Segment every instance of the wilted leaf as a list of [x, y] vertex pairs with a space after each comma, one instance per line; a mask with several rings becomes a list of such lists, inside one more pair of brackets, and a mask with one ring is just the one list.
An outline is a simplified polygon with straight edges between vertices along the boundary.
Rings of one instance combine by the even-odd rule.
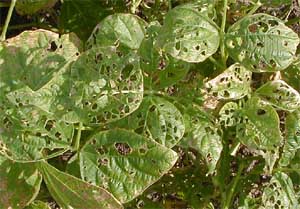
[[[9, 160], [3, 160], [5, 161], [0, 160], [0, 208], [7, 209], [11, 208], [16, 209], [21, 209], [34, 200], [38, 193], [40, 188], [41, 180], [42, 182], [42, 177], [36, 168], [35, 164], [31, 163], [16, 163]], [[4, 158], [1, 155], [0, 158]]]
[[237, 138], [244, 144], [250, 147], [250, 148], [266, 150], [275, 150], [281, 145], [282, 138], [279, 127], [279, 118], [274, 108], [270, 105], [266, 104], [256, 97], [254, 97], [248, 100], [244, 108], [240, 110], [241, 115], [243, 118], [237, 126]]
[[226, 35], [226, 44], [229, 54], [235, 61], [239, 62], [248, 69], [257, 72], [266, 72], [282, 70], [288, 67], [293, 61], [299, 41], [298, 35], [291, 29], [284, 25], [283, 21], [275, 17], [265, 14], [254, 14], [256, 15], [247, 16], [237, 22], [228, 29], [228, 33]]
[[44, 180], [52, 196], [59, 205], [63, 208], [69, 208], [80, 209], [84, 208], [103, 209], [119, 209], [123, 208], [121, 204], [109, 193], [104, 189], [90, 184], [68, 174], [58, 170], [54, 167], [45, 162], [41, 162], [39, 167], [43, 175]]
[[251, 89], [250, 85], [251, 83], [251, 77], [252, 73], [250, 71], [246, 70], [246, 68], [237, 63], [233, 65], [232, 65], [222, 73], [220, 74], [215, 78], [205, 83], [205, 87], [206, 87], [208, 93], [213, 95], [217, 97], [219, 99], [240, 99], [250, 93]]
[[42, 10], [44, 10], [48, 9], [52, 7], [56, 4], [57, 0], [17, 0], [16, 3], [15, 7], [17, 12], [22, 15], [31, 15], [36, 13]]
[[219, 160], [223, 148], [222, 141], [219, 130], [212, 120], [207, 114], [193, 106], [188, 107], [186, 110], [184, 116], [185, 121], [186, 125], [186, 131], [187, 135], [181, 140], [181, 145], [185, 147], [190, 147], [197, 150], [202, 156], [205, 160], [207, 164], [208, 168], [208, 174], [214, 174], [216, 166]]
[[171, 147], [175, 146], [182, 137], [184, 133], [185, 129], [184, 124], [183, 117], [180, 112], [173, 104], [166, 100], [162, 98], [154, 96], [149, 96], [144, 98], [144, 99], [138, 110], [137, 110], [132, 114], [122, 120], [118, 121], [116, 124], [112, 124], [112, 127], [119, 127], [133, 130], [137, 133], [154, 140], [159, 143], [167, 147]]
[[293, 187], [293, 184], [289, 176], [284, 173], [280, 172], [276, 172], [270, 181], [269, 185], [265, 188], [263, 193], [262, 200], [263, 206], [259, 207], [259, 209], [276, 208], [298, 208], [299, 206], [296, 194]]
[[258, 89], [255, 93], [265, 101], [272, 105], [273, 105], [278, 108], [281, 109], [288, 111], [293, 111], [299, 108], [300, 108], [300, 96], [299, 92], [294, 89], [285, 82], [281, 80], [273, 80], [275, 81], [270, 81], [265, 84]]
[[81, 176], [87, 181], [102, 186], [112, 193], [114, 196], [122, 202], [127, 202], [139, 195], [148, 187], [156, 181], [170, 169], [171, 169], [177, 159], [177, 154], [173, 151], [149, 139], [129, 131], [118, 129], [101, 132], [91, 137], [88, 143], [81, 149], [79, 158], [80, 160]]
[[143, 79], [141, 70], [137, 58], [132, 54], [122, 55], [115, 47], [97, 48], [95, 47], [82, 54], [76, 62], [72, 66], [72, 86], [70, 90], [70, 97], [74, 102], [70, 109], [75, 112], [80, 119], [85, 123], [97, 124], [101, 123], [105, 123], [117, 120], [128, 115], [137, 109], [142, 101], [143, 95]]
[[121, 48], [124, 47], [130, 49], [138, 49], [144, 37], [145, 32], [146, 22], [137, 16], [130, 14], [114, 14], [109, 16], [100, 22], [95, 28], [87, 42], [88, 49], [93, 46], [99, 47], [108, 46], [117, 46]]
[[300, 147], [300, 115], [299, 111], [296, 111], [287, 115], [285, 122], [285, 142], [281, 156], [279, 163], [281, 166], [285, 166], [289, 165], [290, 161], [294, 158], [295, 154]]
[[219, 31], [216, 25], [206, 17], [197, 11], [191, 8], [185, 7], [178, 7], [173, 9], [166, 15], [163, 26], [160, 32], [156, 46], [162, 48], [162, 50], [170, 54], [175, 58], [189, 62], [201, 62], [216, 52], [219, 46]]

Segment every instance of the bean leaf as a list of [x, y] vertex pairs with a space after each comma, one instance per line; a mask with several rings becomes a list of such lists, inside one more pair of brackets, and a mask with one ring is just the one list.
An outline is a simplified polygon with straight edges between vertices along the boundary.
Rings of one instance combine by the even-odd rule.
[[257, 72], [269, 72], [282, 70], [288, 67], [293, 61], [299, 41], [298, 35], [291, 29], [284, 25], [284, 22], [277, 18], [266, 14], [254, 14], [256, 15], [247, 16], [237, 22], [228, 29], [225, 42], [230, 56], [237, 62], [239, 62], [248, 69]]
[[166, 100], [162, 98], [155, 96], [149, 96], [145, 97], [140, 107], [132, 114], [122, 120], [117, 122], [116, 124], [112, 124], [112, 127], [117, 126], [121, 128], [132, 129], [137, 133], [154, 140], [159, 143], [165, 146], [170, 148], [176, 145], [183, 135], [185, 130], [184, 124], [183, 117], [178, 109], [173, 104]]
[[232, 65], [222, 73], [213, 79], [207, 82], [206, 82], [205, 86], [208, 93], [214, 95], [219, 99], [240, 99], [250, 93], [251, 89], [250, 85], [251, 83], [251, 77], [252, 73], [250, 71], [246, 70], [246, 68], [241, 65], [237, 63]]
[[34, 200], [38, 193], [40, 188], [40, 185], [42, 181], [42, 177], [33, 163], [17, 163], [9, 160], [5, 160], [0, 154], [0, 208], [6, 208], [21, 209]]
[[162, 50], [168, 53], [177, 59], [183, 60], [187, 62], [201, 62], [203, 61], [216, 52], [219, 46], [219, 31], [216, 25], [206, 17], [201, 14], [200, 12], [196, 11], [192, 8], [186, 7], [176, 7], [169, 12], [166, 16], [161, 30], [158, 39], [156, 46], [162, 48]]
[[293, 111], [299, 108], [300, 108], [300, 96], [299, 92], [294, 89], [285, 82], [282, 80], [273, 80], [275, 81], [270, 81], [265, 84], [259, 88], [256, 92], [258, 95], [260, 97], [265, 101], [275, 106], [280, 109], [282, 109], [288, 111]]
[[85, 182], [80, 179], [58, 170], [54, 167], [45, 162], [41, 162], [39, 167], [43, 177], [48, 189], [52, 196], [59, 205], [63, 208], [70, 208], [79, 209], [83, 208], [106, 209], [123, 209], [122, 205], [109, 193], [104, 189], [90, 184]]
[[81, 150], [80, 153], [80, 167], [82, 177], [87, 181], [97, 185], [102, 186], [112, 193], [115, 197], [123, 203], [131, 200], [142, 193], [145, 189], [155, 182], [173, 166], [177, 159], [177, 154], [170, 149], [158, 144], [158, 143], [129, 131], [119, 129], [113, 130], [101, 132], [93, 136]]

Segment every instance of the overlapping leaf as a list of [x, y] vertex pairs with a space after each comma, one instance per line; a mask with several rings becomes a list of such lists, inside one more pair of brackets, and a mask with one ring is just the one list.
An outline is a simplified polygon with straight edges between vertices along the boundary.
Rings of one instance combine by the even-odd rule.
[[282, 138], [279, 127], [279, 118], [275, 110], [271, 105], [265, 104], [257, 97], [254, 97], [247, 101], [245, 107], [241, 111], [241, 115], [243, 118], [241, 122], [237, 126], [237, 137], [241, 142], [250, 147], [255, 149], [270, 150], [275, 150], [281, 145]]
[[175, 146], [182, 137], [185, 131], [183, 117], [178, 109], [173, 104], [166, 100], [162, 98], [154, 96], [145, 97], [139, 109], [132, 114], [122, 120], [117, 122], [116, 124], [112, 124], [112, 127], [116, 126], [124, 128], [133, 130], [137, 133], [154, 140], [159, 143], [167, 147], [171, 147]]
[[146, 22], [137, 16], [130, 14], [114, 14], [109, 16], [99, 23], [95, 28], [87, 42], [88, 48], [95, 46], [118, 46], [122, 49], [124, 47], [130, 49], [138, 49], [144, 37], [145, 32]]
[[63, 208], [70, 208], [79, 209], [83, 208], [104, 209], [123, 209], [122, 205], [109, 193], [104, 189], [97, 186], [92, 185], [79, 179], [58, 170], [47, 163], [41, 162], [39, 167], [43, 175], [44, 180], [52, 196], [59, 205]]
[[275, 81], [270, 81], [265, 84], [259, 88], [256, 92], [258, 95], [260, 97], [265, 101], [275, 106], [280, 109], [282, 109], [288, 111], [293, 111], [299, 108], [300, 108], [300, 96], [299, 92], [294, 89], [285, 82], [282, 80], [273, 80]]
[[240, 120], [238, 113], [239, 107], [240, 106], [236, 103], [232, 102], [228, 102], [220, 109], [219, 114], [219, 123], [225, 127], [231, 127], [237, 125]]
[[26, 164], [20, 163], [16, 163], [9, 160], [5, 160], [0, 154], [0, 208], [7, 209], [7, 208], [20, 209], [24, 208], [28, 204], [35, 199], [39, 191], [42, 178], [37, 169], [34, 163], [30, 163]]
[[265, 14], [254, 14], [256, 15], [247, 16], [237, 22], [228, 29], [228, 33], [226, 35], [226, 44], [229, 54], [235, 61], [239, 62], [247, 68], [247, 69], [258, 72], [266, 72], [282, 70], [288, 67], [293, 61], [299, 41], [298, 35], [291, 29], [284, 25], [283, 21], [275, 17]]
[[197, 150], [202, 156], [205, 160], [207, 164], [208, 168], [208, 174], [214, 174], [216, 166], [219, 160], [223, 148], [222, 141], [219, 130], [212, 120], [207, 114], [200, 110], [195, 107], [191, 106], [186, 109], [184, 116], [186, 126], [186, 130], [187, 136], [184, 137], [181, 142], [181, 145], [185, 147], [190, 147]]
[[279, 162], [281, 166], [285, 166], [289, 165], [290, 161], [294, 158], [295, 154], [300, 147], [300, 115], [299, 111], [294, 111], [296, 112], [291, 113], [286, 117], [285, 126], [285, 142], [281, 156], [281, 157]]
[[143, 79], [139, 64], [135, 56], [131, 54], [123, 55], [114, 47], [98, 48], [95, 47], [82, 54], [72, 67], [72, 86], [70, 92], [70, 97], [74, 102], [72, 109], [76, 114], [78, 118], [85, 123], [97, 124], [101, 123], [105, 123], [117, 120], [128, 115], [138, 108], [143, 99]]
[[222, 73], [220, 74], [215, 78], [207, 82], [206, 82], [205, 86], [207, 90], [208, 93], [213, 95], [217, 97], [219, 99], [239, 99], [245, 96], [250, 93], [251, 89], [250, 85], [251, 83], [251, 77], [252, 73], [250, 71], [246, 70], [246, 68], [241, 65], [237, 63], [233, 65], [232, 65]]
[[101, 132], [91, 137], [90, 141], [81, 149], [79, 159], [80, 157], [80, 167], [82, 177], [87, 181], [102, 186], [112, 193], [114, 196], [122, 202], [127, 202], [139, 195], [148, 187], [156, 181], [173, 166], [177, 159], [177, 154], [170, 149], [158, 144], [158, 143], [129, 131], [118, 129]]
[[192, 8], [186, 7], [177, 7], [169, 12], [166, 16], [164, 22], [163, 26], [158, 38], [157, 46], [177, 59], [183, 60], [189, 62], [201, 62], [216, 52], [219, 46], [219, 32], [216, 25], [206, 17], [201, 14], [200, 12], [196, 11]]
[[0, 125], [2, 128], [0, 142], [1, 140], [1, 147], [0, 152], [11, 159], [18, 161], [33, 161], [57, 155], [70, 147], [73, 134], [73, 126], [58, 120], [53, 114], [59, 110], [64, 114], [65, 110], [61, 109], [62, 105], [66, 98], [64, 94], [68, 94], [68, 89], [62, 87], [65, 82], [63, 76], [70, 61], [76, 59], [78, 54], [78, 39], [70, 35], [65, 35], [60, 38], [53, 32], [41, 30], [35, 31], [26, 31], [14, 38], [9, 40], [2, 45], [1, 56], [2, 60], [0, 66], [0, 106], [5, 107], [0, 109]]

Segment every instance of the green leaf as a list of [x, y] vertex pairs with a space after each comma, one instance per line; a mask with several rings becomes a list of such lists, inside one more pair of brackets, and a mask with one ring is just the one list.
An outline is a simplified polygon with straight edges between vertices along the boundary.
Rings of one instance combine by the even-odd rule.
[[54, 157], [71, 148], [71, 144], [74, 131], [73, 125], [60, 121], [52, 116], [38, 109], [31, 107], [21, 107], [14, 109], [16, 107], [7, 106], [4, 113], [0, 111], [0, 125], [1, 129], [0, 144], [0, 153], [13, 160], [22, 162], [33, 161]]
[[219, 123], [225, 127], [229, 127], [236, 126], [240, 120], [238, 113], [238, 112], [240, 108], [238, 104], [234, 102], [228, 102], [220, 109], [219, 114]]
[[282, 141], [282, 137], [280, 132], [279, 123], [279, 118], [274, 108], [270, 105], [264, 103], [263, 101], [256, 97], [254, 97], [248, 100], [243, 109], [241, 109], [240, 113], [243, 118], [241, 122], [237, 126], [237, 138], [244, 144], [251, 148], [261, 150], [259, 149], [266, 150], [276, 150], [280, 145]]
[[130, 14], [114, 14], [109, 16], [100, 22], [95, 28], [87, 42], [88, 49], [89, 48], [96, 45], [101, 47], [106, 46], [119, 46], [120, 48], [124, 47], [130, 49], [138, 49], [144, 37], [145, 32], [146, 22], [137, 16]]
[[299, 92], [294, 89], [285, 82], [282, 80], [273, 80], [275, 81], [270, 81], [265, 84], [258, 89], [255, 93], [265, 101], [270, 104], [280, 109], [288, 111], [293, 111], [299, 108], [300, 108], [300, 96]]
[[282, 79], [286, 82], [292, 87], [295, 89], [300, 89], [300, 66], [299, 59], [298, 57], [297, 63], [294, 63], [291, 65], [285, 70], [281, 73]]
[[178, 7], [173, 9], [166, 15], [162, 29], [159, 34], [158, 40], [155, 46], [162, 48], [162, 50], [168, 53], [177, 59], [183, 60], [187, 62], [201, 62], [203, 61], [216, 52], [219, 46], [219, 31], [216, 24], [200, 13], [191, 8], [185, 7]]
[[299, 41], [298, 35], [291, 29], [284, 25], [284, 22], [277, 18], [266, 14], [254, 14], [256, 15], [247, 16], [237, 22], [229, 28], [225, 38], [226, 45], [230, 56], [237, 62], [239, 62], [248, 69], [255, 72], [269, 72], [282, 70], [288, 67], [293, 61]]
[[265, 188], [262, 197], [262, 202], [264, 207], [259, 207], [262, 208], [298, 208], [299, 206], [296, 194], [293, 187], [293, 184], [289, 176], [284, 173], [280, 172], [276, 172], [270, 181], [269, 185]]
[[294, 111], [296, 112], [290, 113], [288, 114], [285, 121], [285, 142], [281, 156], [279, 163], [282, 166], [287, 166], [291, 163], [290, 162], [294, 157], [298, 149], [300, 149], [300, 112], [298, 111]]
[[69, 96], [74, 102], [69, 108], [77, 114], [78, 118], [86, 124], [102, 124], [120, 119], [128, 115], [137, 109], [142, 101], [143, 95], [143, 79], [141, 69], [140, 69], [137, 57], [133, 54], [122, 55], [115, 47], [96, 48], [95, 47], [82, 54], [76, 62], [72, 65], [71, 80], [72, 85], [70, 91], [71, 92]]
[[16, 3], [15, 7], [17, 12], [22, 15], [32, 15], [42, 10], [45, 10], [53, 7], [57, 2], [57, 0], [17, 0]]
[[122, 120], [118, 121], [114, 124], [112, 124], [112, 127], [118, 126], [117, 127], [129, 129], [133, 130], [137, 133], [154, 140], [159, 143], [165, 146], [170, 148], [176, 145], [183, 135], [185, 131], [183, 117], [180, 112], [173, 104], [166, 100], [162, 98], [155, 96], [149, 96], [144, 98], [144, 99], [138, 110], [137, 110], [132, 114]]
[[79, 158], [80, 160], [81, 174], [84, 180], [102, 186], [107, 189], [119, 200], [123, 203], [131, 200], [142, 193], [148, 187], [155, 182], [170, 169], [172, 168], [177, 159], [177, 154], [172, 150], [144, 137], [129, 131], [118, 129], [101, 132], [91, 137], [87, 144], [81, 149]]
[[159, 52], [154, 46], [161, 27], [158, 22], [153, 22], [148, 25], [146, 35], [143, 40], [138, 51], [140, 58], [140, 62], [141, 68], [144, 73], [145, 86], [148, 84], [149, 88], [153, 89], [158, 87], [158, 89], [164, 88], [170, 86], [174, 84], [178, 81], [184, 78], [188, 72], [190, 68], [190, 64], [186, 62], [176, 59], [171, 56], [164, 53]]
[[0, 208], [6, 209], [10, 208], [17, 209], [21, 209], [34, 200], [38, 193], [40, 188], [40, 185], [42, 181], [42, 177], [36, 168], [35, 164], [31, 163], [25, 163], [27, 164], [13, 162], [9, 160], [0, 161]]
[[252, 73], [250, 71], [246, 70], [246, 68], [237, 63], [233, 65], [232, 65], [222, 73], [213, 79], [209, 81], [205, 84], [206, 89], [208, 93], [214, 95], [219, 99], [240, 99], [250, 93], [251, 89], [250, 85], [251, 83], [251, 77]]
[[105, 189], [92, 185], [66, 173], [62, 172], [58, 170], [54, 167], [45, 162], [41, 162], [39, 168], [43, 175], [44, 180], [52, 196], [59, 205], [63, 208], [70, 208], [79, 209], [83, 208], [104, 209], [119, 209], [123, 208], [121, 204], [109, 193]]
[[223, 147], [222, 143], [222, 139], [219, 131], [216, 125], [213, 121], [211, 117], [201, 110], [196, 107], [190, 106], [185, 111], [184, 118], [186, 125], [186, 136], [182, 140], [180, 144], [181, 146], [188, 147], [195, 149], [200, 153], [205, 160], [207, 164], [208, 168], [208, 174], [212, 174], [215, 173], [216, 166], [220, 158]]

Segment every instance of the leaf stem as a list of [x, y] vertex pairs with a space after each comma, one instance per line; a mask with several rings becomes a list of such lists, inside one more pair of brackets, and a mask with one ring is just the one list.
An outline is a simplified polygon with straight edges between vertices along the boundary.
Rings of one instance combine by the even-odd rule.
[[246, 16], [249, 16], [255, 13], [256, 12], [258, 8], [262, 6], [262, 3], [258, 0], [255, 4], [253, 8], [248, 12]]
[[6, 37], [6, 34], [9, 23], [11, 19], [12, 14], [17, 0], [11, 0], [11, 2], [8, 12], [5, 22], [0, 38], [0, 41], [5, 41]]
[[229, 209], [232, 203], [236, 187], [239, 181], [242, 174], [243, 170], [245, 166], [243, 162], [242, 163], [239, 167], [237, 174], [233, 180], [232, 185], [230, 189], [227, 197], [226, 200], [225, 204], [223, 208], [225, 209]]
[[74, 150], [78, 151], [80, 147], [81, 131], [82, 133], [83, 127], [83, 123], [81, 122], [80, 121], [79, 126], [77, 130], [77, 134], [75, 140], [74, 146]]
[[226, 61], [227, 57], [226, 59], [225, 46], [225, 31], [226, 27], [227, 13], [228, 0], [223, 0], [223, 10], [221, 26], [220, 30], [221, 34], [221, 57], [224, 65], [226, 66]]

